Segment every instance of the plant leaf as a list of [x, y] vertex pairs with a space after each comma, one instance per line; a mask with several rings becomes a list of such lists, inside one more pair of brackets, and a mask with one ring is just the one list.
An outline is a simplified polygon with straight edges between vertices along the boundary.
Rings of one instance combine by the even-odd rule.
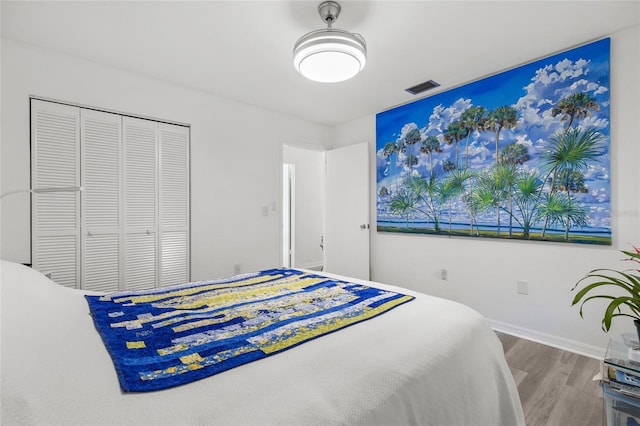
[[605, 295], [593, 295], [583, 300], [580, 306], [579, 311], [580, 316], [583, 317], [583, 308], [584, 304], [590, 300], [595, 299], [605, 299], [614, 300], [615, 298], [616, 297]]
[[[586, 286], [578, 292], [575, 296], [573, 300], [572, 305], [574, 305], [580, 301], [584, 296], [592, 290], [599, 287], [609, 285], [617, 286], [629, 293], [635, 294], [633, 290], [629, 286], [623, 285], [616, 281], [617, 280], [612, 280], [608, 277], [604, 276], [603, 278], [610, 280], [608, 281], [598, 281], [590, 284]], [[581, 280], [580, 281], [590, 278], [597, 277], [592, 275], [588, 275]], [[603, 276], [598, 276], [599, 277]]]
[[608, 332], [610, 328], [613, 317], [616, 309], [620, 312], [620, 305], [624, 305], [633, 300], [633, 297], [624, 296], [622, 297], [618, 297], [614, 299], [608, 306], [605, 312], [603, 320], [603, 329]]

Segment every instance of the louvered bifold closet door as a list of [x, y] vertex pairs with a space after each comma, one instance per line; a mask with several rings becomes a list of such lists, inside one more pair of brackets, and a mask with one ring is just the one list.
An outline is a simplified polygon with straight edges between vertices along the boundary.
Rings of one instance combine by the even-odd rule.
[[164, 286], [188, 282], [190, 278], [189, 255], [189, 127], [159, 123], [160, 166], [160, 257], [161, 264], [160, 271], [160, 285]]
[[83, 288], [90, 290], [105, 291], [116, 291], [120, 289], [122, 268], [121, 249], [122, 208], [121, 189], [121, 170], [122, 120], [121, 115], [82, 109], [81, 114], [81, 123], [82, 159], [81, 164], [83, 192], [82, 199], [82, 232], [81, 236], [83, 261], [82, 276]]
[[[55, 282], [68, 287], [78, 288], [80, 277], [80, 192], [51, 192], [47, 193], [32, 194], [32, 262], [34, 268], [46, 274], [50, 274]], [[31, 184], [34, 189], [73, 187], [80, 186], [80, 170], [79, 166], [80, 144], [80, 113], [78, 108], [59, 104], [31, 99]]]
[[158, 224], [157, 171], [158, 123], [153, 121], [128, 117], [123, 117], [124, 175], [124, 193], [125, 245], [124, 255], [125, 259], [125, 289], [145, 289], [157, 287], [157, 230]]

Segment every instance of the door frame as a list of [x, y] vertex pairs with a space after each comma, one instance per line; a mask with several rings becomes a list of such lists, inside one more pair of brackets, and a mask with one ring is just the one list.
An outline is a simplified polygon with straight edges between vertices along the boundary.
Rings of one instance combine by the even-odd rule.
[[[278, 175], [279, 187], [279, 202], [281, 205], [278, 225], [279, 255], [279, 262], [280, 266], [284, 265], [284, 242], [283, 238], [284, 212], [283, 198], [284, 194], [283, 167], [285, 163], [284, 158], [284, 151], [288, 148], [320, 153], [324, 154], [328, 150], [326, 147], [301, 143], [296, 143], [282, 142], [279, 157], [279, 171]], [[292, 227], [295, 227], [295, 190], [296, 186], [295, 181], [295, 164], [294, 169], [291, 189], [293, 194], [291, 200], [292, 209], [291, 217]], [[290, 233], [290, 238], [292, 239], [291, 246], [293, 249], [293, 256], [291, 256], [291, 265], [295, 265], [295, 228]], [[322, 219], [322, 238], [324, 238], [325, 224], [325, 213], [323, 210]], [[324, 265], [324, 252], [321, 260]], [[323, 192], [322, 196], [324, 199], [325, 195]]]
[[[295, 164], [286, 163], [282, 162], [282, 185], [281, 189], [282, 193], [281, 200], [282, 205], [281, 214], [281, 219], [282, 229], [280, 234], [281, 246], [281, 266], [290, 267], [295, 264], [295, 222], [295, 168]], [[287, 234], [288, 244], [285, 240], [285, 229]], [[286, 248], [288, 248], [288, 253], [284, 253]], [[285, 167], [286, 169], [286, 178], [285, 175]], [[287, 222], [284, 218], [288, 218]]]

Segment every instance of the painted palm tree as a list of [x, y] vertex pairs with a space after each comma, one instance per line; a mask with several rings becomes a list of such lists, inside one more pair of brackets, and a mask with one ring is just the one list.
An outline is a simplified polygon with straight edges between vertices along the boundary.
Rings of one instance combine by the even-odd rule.
[[496, 165], [499, 161], [499, 144], [500, 134], [503, 129], [513, 129], [517, 124], [518, 117], [517, 112], [512, 106], [500, 106], [488, 114], [488, 118], [486, 121], [486, 129], [496, 133], [495, 142], [495, 151]]
[[531, 227], [537, 222], [540, 216], [540, 210], [539, 197], [544, 185], [543, 182], [534, 171], [521, 171], [517, 173], [514, 186], [513, 198], [515, 209], [520, 213], [517, 217], [514, 212], [509, 215], [523, 228], [523, 239], [529, 239]]
[[567, 212], [565, 216], [565, 240], [568, 240], [568, 233], [572, 224], [580, 225], [586, 224], [586, 220], [579, 216], [584, 213], [586, 218], [586, 212], [584, 209], [580, 210], [581, 205], [576, 203], [571, 194], [588, 193], [588, 189], [584, 181], [584, 173], [578, 170], [564, 170], [558, 174], [557, 186], [559, 191], [564, 191], [568, 205]]
[[[402, 150], [403, 153], [407, 153], [404, 163], [410, 168], [418, 164], [417, 158], [415, 154], [413, 149], [414, 145], [421, 141], [422, 137], [420, 132], [418, 128], [414, 128], [407, 132], [404, 138], [404, 144]], [[413, 158], [411, 160], [407, 161], [409, 158]], [[415, 162], [413, 161], [415, 157]]]
[[588, 209], [584, 206], [580, 204], [568, 200], [568, 204], [564, 220], [565, 228], [565, 241], [569, 241], [569, 232], [572, 227], [579, 226], [588, 226]]
[[441, 181], [435, 177], [431, 177], [427, 180], [425, 180], [426, 186], [426, 191], [428, 195], [426, 206], [434, 223], [434, 229], [437, 233], [441, 231], [441, 217], [443, 204], [446, 203], [446, 195]]
[[[551, 148], [542, 154], [541, 158], [543, 166], [549, 169], [547, 179], [550, 183], [550, 193], [555, 194], [558, 189], [556, 180], [560, 174], [567, 174], [571, 175], [575, 172], [585, 172], [590, 162], [594, 161], [596, 157], [602, 154], [602, 150], [599, 146], [599, 142], [603, 139], [603, 135], [592, 129], [569, 128], [562, 133], [558, 132], [550, 138]], [[544, 237], [550, 218], [546, 218], [542, 230], [542, 237]], [[570, 194], [567, 192], [568, 201], [571, 202]]]
[[383, 155], [388, 161], [390, 166], [391, 164], [391, 158], [393, 154], [397, 152], [397, 146], [395, 142], [391, 141], [389, 141], [384, 145], [383, 150]]
[[500, 237], [501, 229], [501, 210], [505, 210], [509, 214], [511, 214], [510, 210], [504, 208], [505, 202], [509, 200], [511, 196], [515, 181], [515, 167], [512, 166], [499, 164], [499, 165], [478, 175], [476, 181], [476, 186], [474, 190], [471, 194], [473, 203], [477, 211], [487, 211], [495, 208], [497, 220], [497, 229], [496, 234]]
[[404, 160], [404, 164], [407, 168], [411, 169], [416, 166], [419, 162], [418, 157], [413, 153], [408, 153], [405, 158]]
[[542, 157], [544, 165], [551, 169], [551, 192], [555, 192], [559, 189], [566, 190], [570, 185], [562, 185], [562, 178], [566, 179], [575, 176], [574, 172], [582, 172], [586, 170], [590, 162], [603, 153], [598, 144], [604, 137], [594, 129], [587, 129], [583, 131], [579, 128], [572, 128], [562, 134], [556, 133], [551, 139], [552, 149], [544, 153]]
[[585, 183], [584, 176], [582, 172], [575, 170], [571, 171], [565, 170], [558, 174], [557, 180], [557, 184], [558, 190], [566, 192], [569, 197], [571, 193], [588, 193], [588, 189]]
[[588, 223], [588, 211], [584, 206], [571, 202], [569, 198], [563, 193], [554, 193], [556, 194], [546, 193], [544, 202], [541, 206], [541, 214], [548, 218], [550, 223], [564, 227], [564, 240], [569, 241], [569, 231], [572, 226], [586, 226]]
[[398, 171], [402, 169], [402, 165], [404, 161], [401, 155], [402, 154], [406, 153], [406, 147], [404, 139], [398, 139], [395, 144], [396, 144], [396, 155], [395, 166], [396, 170], [395, 181], [395, 187], [397, 191], [399, 187], [398, 176], [402, 174]]
[[405, 223], [408, 230], [409, 227], [409, 214], [414, 210], [416, 206], [417, 200], [407, 189], [403, 187], [398, 190], [391, 198], [389, 205], [391, 212], [405, 218]]
[[456, 166], [451, 160], [447, 159], [442, 162], [442, 168], [445, 173], [448, 173], [453, 171], [457, 169]]
[[452, 221], [453, 201], [458, 195], [458, 188], [455, 181], [449, 177], [448, 177], [438, 185], [438, 197], [439, 203], [443, 206], [448, 204], [448, 230], [450, 234], [452, 231]]
[[599, 111], [599, 106], [596, 100], [587, 93], [583, 92], [579, 92], [570, 95], [560, 100], [553, 109], [551, 113], [552, 117], [561, 116], [561, 121], [567, 121], [567, 125], [565, 129], [569, 129], [572, 125], [575, 119], [583, 119], [590, 115], [590, 111]]
[[527, 147], [521, 144], [511, 142], [504, 147], [500, 153], [499, 163], [503, 164], [514, 165], [514, 166], [521, 165], [530, 160], [530, 155], [529, 155]]
[[433, 222], [434, 226], [434, 231], [439, 232], [441, 231], [440, 223], [442, 195], [441, 183], [437, 179], [432, 177], [427, 179], [421, 176], [411, 176], [405, 180], [404, 184], [406, 188], [417, 200], [415, 210], [425, 215], [425, 217]]
[[[567, 208], [566, 203], [566, 199], [563, 194], [553, 193], [544, 193], [543, 200], [540, 204], [540, 215], [545, 218], [545, 224], [557, 224], [562, 223]], [[545, 229], [543, 226], [541, 237], [545, 239]]]
[[388, 141], [383, 148], [383, 155], [388, 161], [388, 165], [391, 176], [393, 176], [394, 168], [393, 166], [396, 161], [392, 161], [393, 155], [398, 153], [398, 147], [396, 143], [392, 141]]
[[378, 216], [381, 217], [384, 215], [387, 216], [388, 214], [388, 201], [391, 195], [387, 187], [386, 186], [382, 186], [378, 191], [378, 200], [379, 200], [382, 207], [378, 207]]
[[415, 226], [413, 220], [415, 217], [415, 213], [420, 212], [426, 214], [424, 210], [420, 207], [425, 204], [426, 194], [425, 181], [424, 177], [416, 175], [410, 175], [404, 180], [403, 184], [403, 188], [411, 198], [413, 200], [412, 213], [412, 226]]
[[461, 124], [466, 130], [467, 136], [466, 134], [465, 154], [466, 168], [469, 168], [469, 140], [473, 132], [485, 129], [488, 117], [486, 108], [479, 106], [472, 106], [463, 112], [460, 117]]
[[499, 194], [499, 191], [494, 182], [491, 175], [491, 172], [480, 173], [478, 177], [477, 184], [469, 196], [469, 203], [473, 206], [473, 210], [481, 213], [495, 209], [497, 210], [497, 230], [496, 235], [500, 236], [500, 217], [499, 210], [502, 200]]
[[[476, 174], [468, 169], [464, 169], [462, 170], [454, 170], [447, 178], [447, 184], [451, 188], [447, 188], [464, 203], [469, 215], [469, 223], [470, 227], [469, 234], [473, 236], [473, 226], [476, 221], [475, 218], [475, 214], [474, 205], [471, 198], [473, 184]], [[450, 210], [452, 207], [452, 203], [450, 203]]]
[[432, 158], [434, 152], [441, 153], [442, 149], [440, 145], [440, 142], [436, 136], [430, 135], [425, 138], [421, 143], [420, 152], [428, 155], [429, 159], [429, 164], [430, 178], [433, 178], [433, 165]]
[[515, 143], [509, 143], [504, 147], [500, 153], [500, 159], [498, 167], [501, 169], [502, 178], [509, 187], [510, 187], [508, 205], [509, 213], [509, 236], [512, 236], [513, 232], [513, 190], [517, 173], [517, 166], [521, 166], [526, 162], [530, 160], [530, 156], [527, 147], [523, 145]]
[[[412, 201], [412, 205], [410, 210], [412, 221], [412, 227], [415, 227], [415, 214], [422, 211], [420, 207], [424, 203], [425, 195], [424, 183], [423, 185], [424, 178], [421, 176], [411, 174], [406, 178], [405, 178], [402, 184], [403, 190]], [[413, 154], [406, 158], [415, 157]]]
[[407, 132], [407, 133], [404, 138], [405, 144], [409, 146], [412, 146], [421, 140], [421, 135], [419, 129], [415, 128], [414, 128]]
[[458, 146], [459, 141], [465, 138], [468, 133], [468, 129], [458, 120], [449, 123], [447, 127], [446, 131], [443, 136], [448, 145], [455, 144], [455, 165], [457, 169], [459, 165]]

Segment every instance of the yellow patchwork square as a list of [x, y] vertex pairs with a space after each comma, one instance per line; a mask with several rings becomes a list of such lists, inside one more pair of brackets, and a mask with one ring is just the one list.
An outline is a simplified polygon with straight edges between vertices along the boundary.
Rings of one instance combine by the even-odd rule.
[[203, 359], [198, 353], [194, 353], [194, 354], [183, 356], [179, 358], [182, 363], [185, 364], [192, 364], [201, 362]]
[[126, 347], [129, 349], [138, 349], [145, 348], [146, 346], [145, 342], [143, 341], [127, 341], [126, 343]]

